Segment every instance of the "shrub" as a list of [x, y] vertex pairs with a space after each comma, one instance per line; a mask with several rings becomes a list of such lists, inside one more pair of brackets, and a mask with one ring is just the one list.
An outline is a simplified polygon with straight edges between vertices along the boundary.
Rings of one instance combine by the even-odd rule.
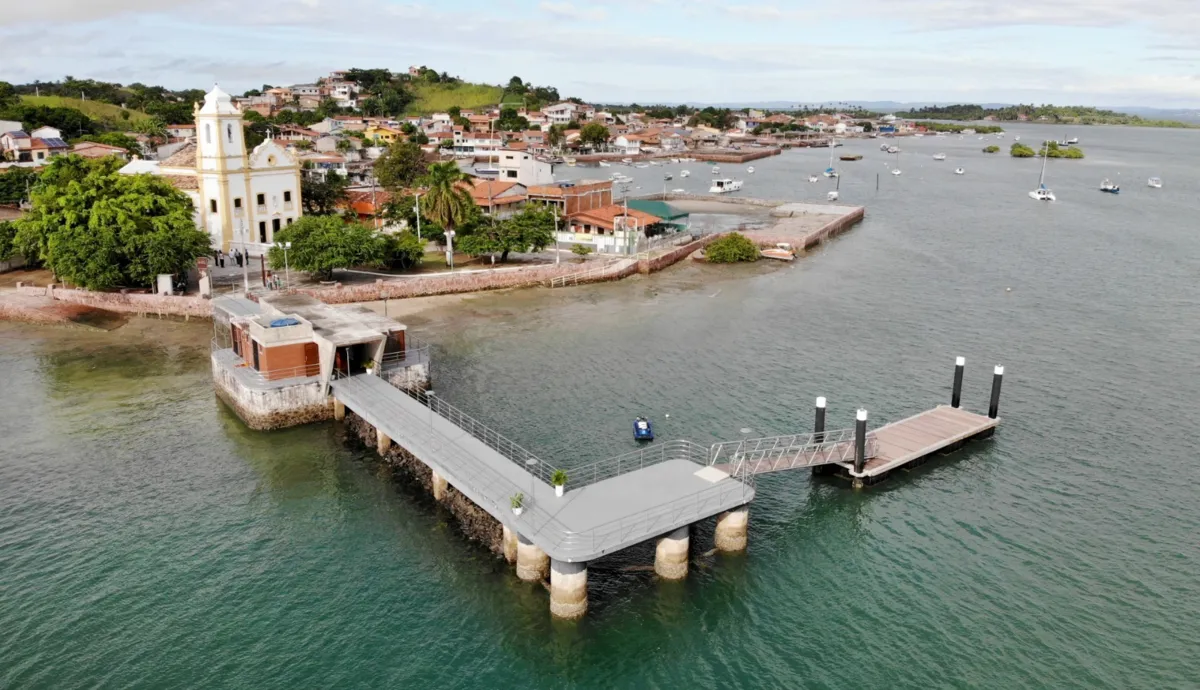
[[594, 251], [590, 245], [580, 244], [573, 245], [571, 252], [580, 257], [581, 261]]
[[750, 239], [739, 233], [734, 232], [709, 244], [705, 250], [707, 261], [714, 263], [752, 262], [758, 260], [760, 253], [758, 248]]

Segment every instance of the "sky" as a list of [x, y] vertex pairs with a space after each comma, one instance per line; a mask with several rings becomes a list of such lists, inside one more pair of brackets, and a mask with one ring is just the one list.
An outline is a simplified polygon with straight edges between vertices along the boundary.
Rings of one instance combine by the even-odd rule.
[[597, 103], [715, 103], [875, 101], [993, 102], [1200, 108], [1200, 0], [820, 0], [392, 0], [3, 0], [0, 15], [0, 80], [16, 83], [73, 77], [204, 89], [217, 82], [233, 93], [260, 86], [310, 82], [334, 69], [426, 65], [473, 82], [504, 83], [513, 76]]

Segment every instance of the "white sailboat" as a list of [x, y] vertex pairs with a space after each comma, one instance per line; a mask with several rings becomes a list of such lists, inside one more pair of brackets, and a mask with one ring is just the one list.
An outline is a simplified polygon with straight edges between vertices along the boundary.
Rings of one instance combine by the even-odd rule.
[[1150, 177], [1147, 184], [1148, 187], [1161, 189], [1163, 185], [1161, 178], [1155, 177]]
[[[1043, 164], [1040, 175], [1038, 188], [1029, 192], [1029, 196], [1035, 200], [1044, 201], [1056, 201], [1056, 197], [1052, 191], [1045, 186], [1044, 181], [1047, 161], [1049, 157], [1048, 155], [1043, 155]], [[1048, 143], [1043, 145], [1046, 145], [1048, 154]]]
[[823, 174], [828, 178], [834, 178], [838, 177], [838, 173], [833, 166], [835, 141], [831, 137], [829, 146], [830, 150], [830, 156], [829, 165]]
[[891, 170], [891, 175], [898, 176], [902, 174], [898, 161], [899, 157], [899, 150], [897, 150], [896, 155], [896, 167]]

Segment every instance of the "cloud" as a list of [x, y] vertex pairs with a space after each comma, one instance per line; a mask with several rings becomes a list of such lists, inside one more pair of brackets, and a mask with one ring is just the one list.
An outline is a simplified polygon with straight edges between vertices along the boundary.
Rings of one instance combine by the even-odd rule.
[[559, 20], [594, 22], [603, 21], [607, 16], [607, 11], [603, 8], [598, 7], [590, 8], [578, 8], [569, 2], [552, 2], [548, 0], [544, 0], [537, 6], [540, 10]]
[[730, 5], [722, 4], [717, 6], [726, 14], [740, 20], [758, 22], [770, 22], [793, 21], [808, 19], [817, 15], [813, 12], [802, 10], [784, 10], [776, 5], [756, 4], [745, 5], [737, 4]]
[[47, 22], [88, 22], [133, 13], [166, 13], [181, 8], [192, 7], [196, 4], [188, 0], [38, 0], [31, 2], [9, 2], [0, 15], [0, 27], [26, 23]]

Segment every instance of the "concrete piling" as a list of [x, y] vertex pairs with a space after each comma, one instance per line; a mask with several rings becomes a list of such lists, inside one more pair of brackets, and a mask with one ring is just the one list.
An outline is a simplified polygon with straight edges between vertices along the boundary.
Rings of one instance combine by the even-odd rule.
[[965, 365], [965, 357], [958, 357], [956, 358], [952, 392], [951, 406], [959, 409], [961, 401], [961, 395]]
[[582, 617], [587, 609], [587, 568], [585, 563], [576, 563], [554, 560], [550, 564], [550, 613], [557, 618], [572, 619]]
[[448, 481], [436, 471], [431, 471], [431, 489], [434, 500], [439, 502], [444, 499], [448, 486]]
[[345, 404], [335, 398], [334, 401], [334, 418], [336, 421], [340, 421], [344, 420], [345, 416]]
[[544, 551], [522, 535], [518, 534], [516, 569], [517, 574], [520, 579], [526, 581], [541, 581], [545, 579], [550, 568], [550, 559]]
[[502, 526], [502, 542], [503, 554], [506, 561], [511, 564], [515, 564], [517, 560], [518, 542], [517, 533], [506, 525]]
[[718, 515], [714, 539], [716, 548], [721, 551], [730, 552], [737, 552], [745, 550], [748, 539], [747, 535], [748, 529], [748, 505], [736, 509], [724, 512]]
[[377, 453], [381, 456], [385, 456], [392, 444], [392, 440], [381, 430], [377, 428], [376, 431], [376, 447]]
[[988, 416], [992, 419], [996, 419], [998, 415], [998, 410], [1004, 367], [997, 364], [994, 370], [994, 374]]
[[688, 554], [690, 541], [689, 526], [685, 525], [659, 538], [656, 545], [655, 570], [656, 574], [664, 579], [675, 580], [686, 577], [688, 569]]

